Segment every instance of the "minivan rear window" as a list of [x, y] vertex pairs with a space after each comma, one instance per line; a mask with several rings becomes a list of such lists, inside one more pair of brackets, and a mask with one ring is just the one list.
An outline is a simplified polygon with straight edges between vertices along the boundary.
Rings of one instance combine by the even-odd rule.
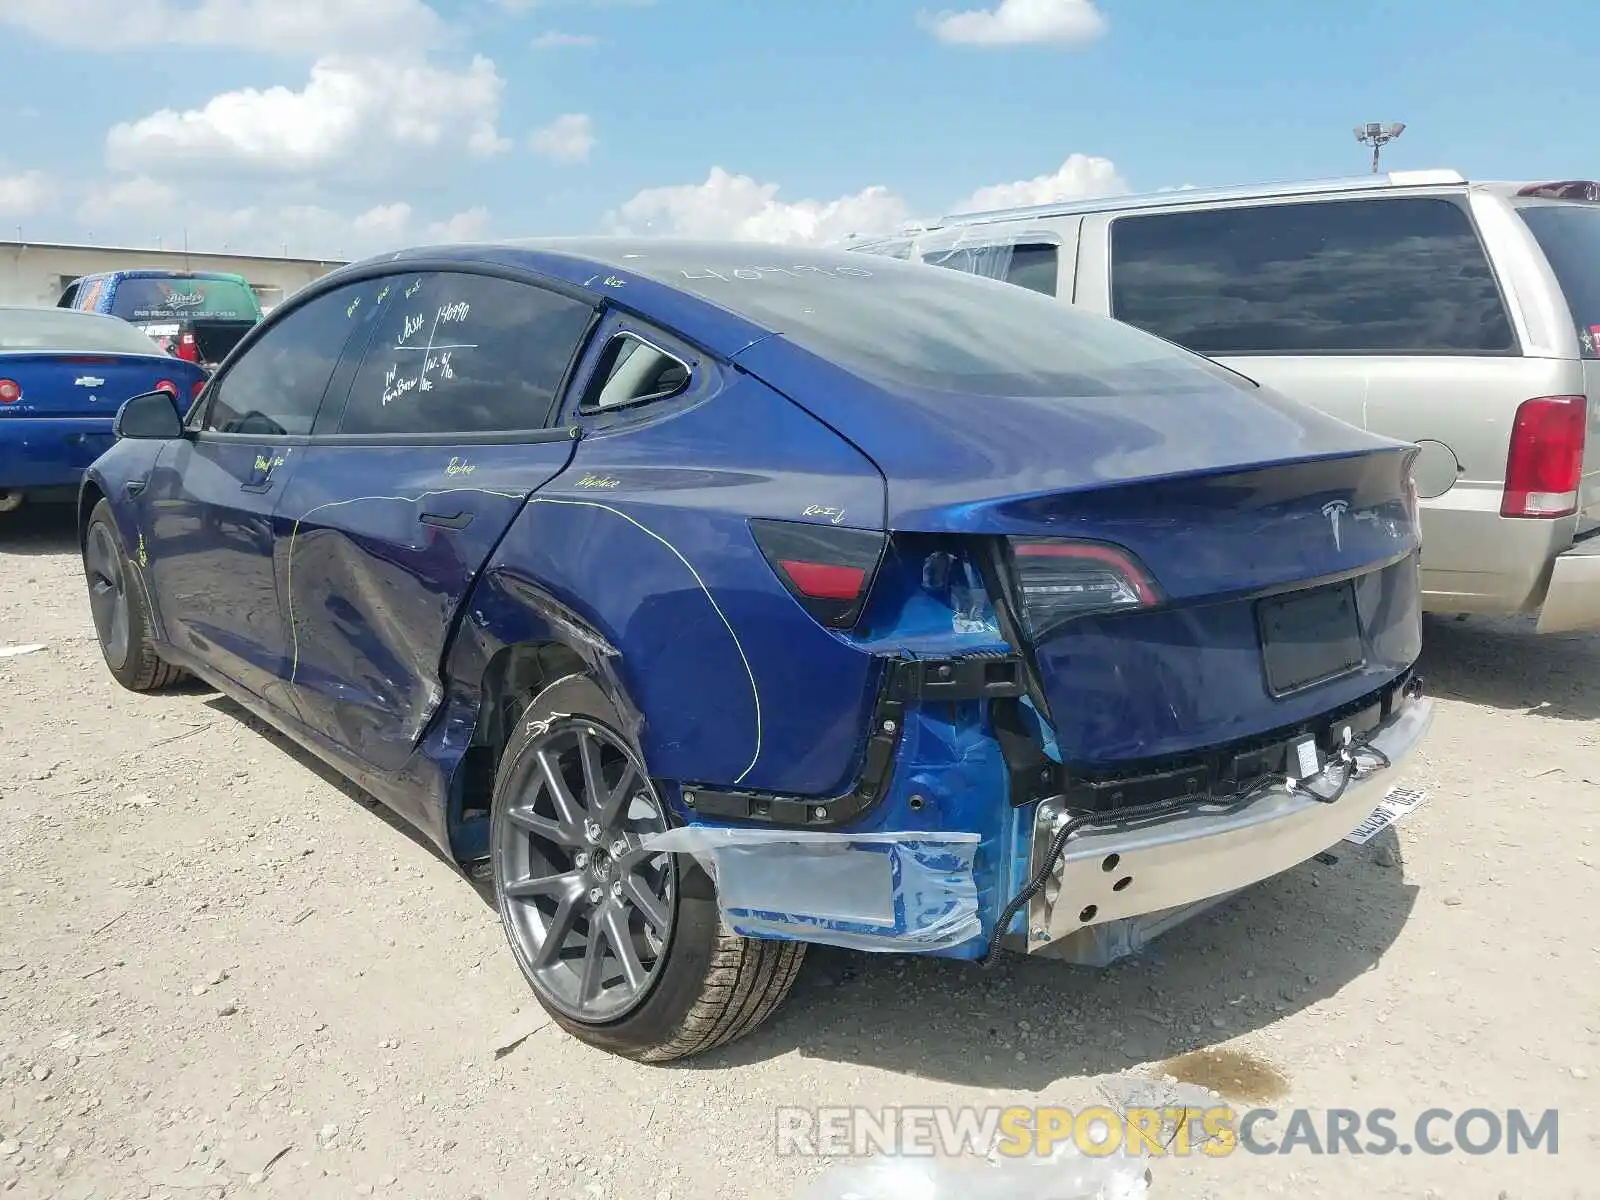
[[1553, 203], [1522, 206], [1518, 211], [1539, 244], [1556, 276], [1576, 325], [1585, 358], [1600, 358], [1600, 204]]
[[239, 281], [188, 277], [160, 278], [136, 278], [121, 279], [117, 284], [112, 307], [113, 314], [128, 320], [153, 320], [178, 321], [195, 319], [255, 321], [259, 319], [259, 307], [249, 287]]
[[1441, 196], [1282, 203], [1119, 216], [1111, 226], [1112, 315], [1206, 355], [1456, 354], [1499, 355], [1516, 353], [1517, 343], [1499, 289], [1473, 224], [1462, 204]]

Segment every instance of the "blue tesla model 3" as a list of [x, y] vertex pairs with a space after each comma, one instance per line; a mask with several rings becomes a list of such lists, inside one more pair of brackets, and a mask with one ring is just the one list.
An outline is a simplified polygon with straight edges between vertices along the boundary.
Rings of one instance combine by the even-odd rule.
[[342, 268], [281, 306], [234, 349], [183, 417], [164, 391], [129, 399], [79, 495], [80, 530], [90, 603], [107, 666], [124, 687], [146, 692], [192, 676], [222, 691], [386, 802], [472, 875], [491, 880], [511, 949], [538, 999], [563, 1027], [592, 1044], [648, 1062], [684, 1057], [744, 1035], [782, 1003], [809, 943], [987, 961], [1006, 951], [1093, 962], [1334, 844], [1368, 818], [1432, 714], [1414, 667], [1420, 648], [1414, 449], [1336, 421], [1152, 336], [1000, 282], [842, 252], [730, 243], [560, 239], [406, 251]]

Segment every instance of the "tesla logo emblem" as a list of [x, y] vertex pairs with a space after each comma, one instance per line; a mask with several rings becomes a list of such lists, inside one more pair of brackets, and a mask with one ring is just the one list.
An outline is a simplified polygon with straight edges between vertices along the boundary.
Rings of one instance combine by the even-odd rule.
[[1329, 519], [1335, 544], [1336, 550], [1341, 550], [1341, 519], [1348, 509], [1348, 502], [1341, 500], [1335, 500], [1323, 505], [1321, 509], [1322, 514]]
[[75, 386], [94, 388], [103, 386], [105, 382], [103, 379], [87, 375], [78, 377], [75, 381]]

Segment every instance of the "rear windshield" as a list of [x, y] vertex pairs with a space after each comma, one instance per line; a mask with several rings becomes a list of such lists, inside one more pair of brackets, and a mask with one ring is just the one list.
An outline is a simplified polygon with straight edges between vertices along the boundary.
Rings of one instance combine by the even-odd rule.
[[187, 277], [170, 278], [131, 278], [121, 280], [117, 285], [112, 307], [114, 315], [130, 320], [158, 320], [217, 319], [255, 321], [260, 317], [257, 302], [248, 286], [238, 281]]
[[1521, 207], [1519, 213], [1541, 247], [1561, 287], [1578, 330], [1585, 358], [1600, 358], [1600, 205], [1555, 203]]
[[853, 372], [887, 383], [968, 395], [1051, 396], [1110, 396], [1126, 390], [1195, 391], [1224, 373], [1203, 360], [1153, 336], [1013, 285], [960, 273], [851, 252], [794, 251], [755, 245], [734, 252], [721, 245], [702, 250], [644, 247], [615, 264], [709, 300]]
[[54, 352], [158, 355], [162, 352], [148, 336], [121, 319], [70, 310], [42, 309], [0, 309], [0, 352]]

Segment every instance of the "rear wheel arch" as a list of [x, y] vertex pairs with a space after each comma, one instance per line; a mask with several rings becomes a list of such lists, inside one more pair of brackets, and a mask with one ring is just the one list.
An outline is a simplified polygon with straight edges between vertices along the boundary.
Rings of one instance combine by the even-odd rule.
[[495, 651], [483, 668], [478, 684], [479, 698], [476, 726], [454, 783], [451, 801], [450, 838], [454, 855], [462, 863], [483, 860], [483, 835], [492, 803], [494, 785], [504, 752], [515, 736], [523, 716], [543, 692], [562, 679], [581, 678], [599, 685], [619, 711], [629, 711], [627, 700], [605, 687], [592, 663], [567, 641], [551, 639], [507, 644]]
[[[703, 864], [682, 858], [673, 873], [676, 883], [664, 902], [675, 915], [648, 989], [621, 1017], [587, 1016], [577, 1010], [564, 1010], [544, 994], [533, 955], [512, 909], [507, 840], [528, 836], [516, 829], [509, 810], [525, 801], [530, 754], [557, 743], [574, 726], [600, 733], [607, 729], [627, 743], [664, 822], [672, 823], [664, 797], [655, 791], [635, 736], [628, 729], [627, 710], [590, 670], [555, 676], [538, 689], [519, 713], [495, 775], [492, 796], [491, 869], [487, 872], [511, 947], [537, 999], [563, 1029], [591, 1045], [644, 1062], [664, 1062], [694, 1055], [743, 1037], [776, 1012], [796, 980], [807, 947], [802, 942], [762, 941], [737, 935], [722, 921], [712, 881]], [[530, 646], [537, 661], [571, 665], [571, 648], [559, 647], [552, 656]], [[522, 648], [515, 648], [509, 666], [526, 659]], [[596, 844], [606, 846], [614, 834], [608, 829]], [[589, 893], [591, 905], [602, 892], [598, 889]]]
[[80, 553], [85, 546], [90, 521], [96, 507], [101, 500], [107, 499], [107, 495], [96, 479], [87, 475], [80, 488], [77, 503], [77, 520], [76, 524], [78, 545]]

